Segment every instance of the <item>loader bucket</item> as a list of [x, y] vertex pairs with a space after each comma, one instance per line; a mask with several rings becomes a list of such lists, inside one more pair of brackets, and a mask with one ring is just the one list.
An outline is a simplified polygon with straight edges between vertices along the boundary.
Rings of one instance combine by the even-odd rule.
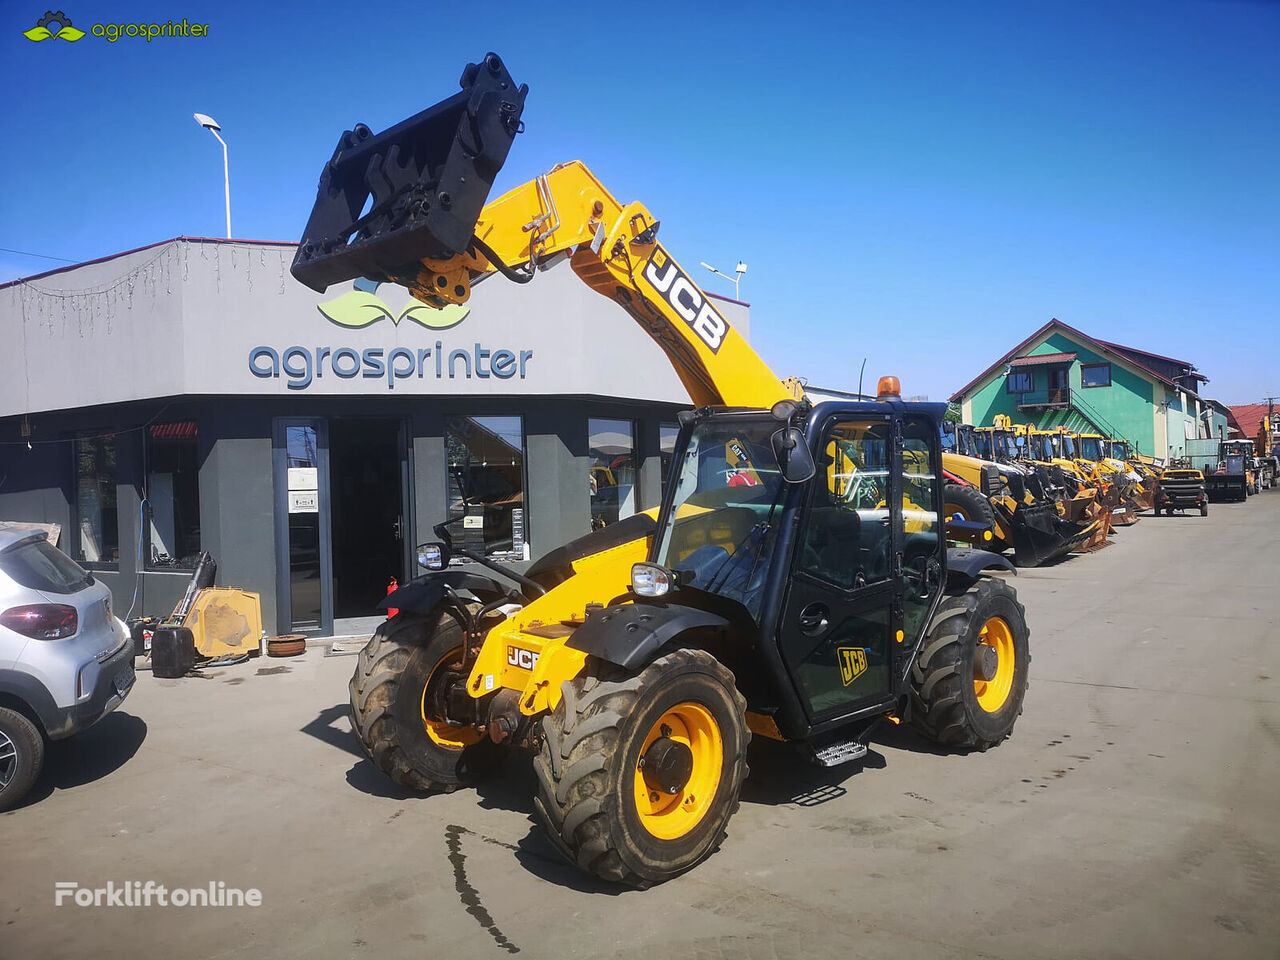
[[443, 259], [466, 251], [495, 178], [503, 166], [515, 135], [519, 132], [527, 85], [516, 87], [500, 57], [489, 52], [480, 64], [469, 64], [461, 75], [461, 91], [376, 135], [363, 123], [343, 133], [333, 154], [322, 171], [316, 199], [291, 269], [296, 279], [320, 293], [333, 284], [363, 276], [381, 282], [397, 276], [416, 276], [422, 258]]
[[1033, 567], [1067, 555], [1080, 547], [1092, 534], [1092, 525], [1072, 523], [1059, 517], [1055, 505], [1047, 502], [1033, 505], [1020, 504], [1014, 516], [1013, 532], [1015, 560], [1019, 566]]

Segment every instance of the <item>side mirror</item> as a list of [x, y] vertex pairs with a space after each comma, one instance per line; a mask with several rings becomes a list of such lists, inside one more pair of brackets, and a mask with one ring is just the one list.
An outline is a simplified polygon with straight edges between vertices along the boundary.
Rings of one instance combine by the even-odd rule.
[[425, 569], [433, 571], [444, 570], [450, 563], [450, 550], [448, 545], [444, 543], [425, 543], [418, 546], [416, 551], [418, 564]]
[[772, 449], [785, 481], [789, 483], [803, 483], [812, 478], [816, 472], [816, 465], [805, 442], [803, 432], [797, 427], [786, 427], [775, 432], [771, 438]]

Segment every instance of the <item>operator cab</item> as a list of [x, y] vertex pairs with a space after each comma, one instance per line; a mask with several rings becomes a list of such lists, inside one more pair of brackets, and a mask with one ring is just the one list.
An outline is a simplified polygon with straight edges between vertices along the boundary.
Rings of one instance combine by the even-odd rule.
[[[939, 437], [945, 404], [903, 403], [895, 398], [876, 402], [833, 400], [802, 408], [788, 422], [801, 430], [815, 469], [806, 481], [788, 483], [775, 455], [780, 422], [764, 412], [704, 412], [687, 422], [677, 444], [676, 474], [659, 516], [650, 563], [636, 566], [648, 578], [656, 567], [670, 574], [661, 601], [707, 609], [741, 623], [781, 665], [803, 710], [803, 725], [811, 728], [856, 714], [881, 715], [905, 692], [904, 668], [940, 596], [946, 568]], [[647, 579], [640, 593], [654, 597]]]

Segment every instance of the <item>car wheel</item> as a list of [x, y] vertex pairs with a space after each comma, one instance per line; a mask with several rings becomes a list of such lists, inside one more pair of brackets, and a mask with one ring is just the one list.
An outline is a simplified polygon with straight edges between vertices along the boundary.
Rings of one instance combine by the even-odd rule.
[[23, 799], [38, 778], [44, 758], [44, 741], [41, 732], [31, 720], [12, 709], [0, 708], [0, 811], [11, 809]]

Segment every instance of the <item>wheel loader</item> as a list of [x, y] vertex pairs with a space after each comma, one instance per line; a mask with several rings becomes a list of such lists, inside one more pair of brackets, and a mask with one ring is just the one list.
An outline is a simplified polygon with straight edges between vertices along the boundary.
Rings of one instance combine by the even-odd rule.
[[944, 485], [946, 517], [990, 525], [994, 535], [990, 547], [994, 551], [1012, 550], [1019, 566], [1039, 566], [1081, 548], [1095, 533], [1091, 521], [1080, 522], [1067, 516], [1058, 506], [1059, 488], [1053, 487], [1052, 469], [1043, 469], [1017, 461], [1011, 433], [996, 433], [966, 424], [954, 426], [955, 448], [943, 454], [944, 469], [954, 478]]
[[902, 402], [895, 378], [881, 379], [876, 400], [811, 402], [797, 383], [779, 380], [658, 241], [659, 221], [640, 203], [619, 203], [580, 162], [564, 164], [489, 202], [488, 194], [519, 130], [526, 92], [493, 53], [463, 71], [460, 93], [378, 134], [361, 124], [344, 133], [326, 166], [291, 272], [315, 290], [359, 277], [401, 284], [428, 306], [464, 303], [473, 285], [496, 276], [523, 284], [566, 258], [574, 273], [640, 323], [669, 358], [696, 407], [683, 416], [661, 508], [616, 522], [551, 551], [522, 573], [457, 546], [446, 521], [418, 552], [425, 573], [385, 598], [398, 612], [381, 625], [359, 656], [350, 684], [351, 724], [371, 762], [398, 783], [421, 791], [451, 791], [491, 771], [509, 750], [531, 750], [537, 778], [536, 813], [551, 842], [571, 863], [605, 880], [644, 888], [687, 871], [718, 849], [740, 798], [752, 735], [793, 743], [819, 764], [834, 765], [864, 757], [872, 730], [881, 722], [907, 722], [938, 744], [964, 751], [986, 749], [1009, 737], [1023, 704], [1029, 660], [1027, 624], [1015, 591], [998, 573], [1013, 568], [994, 553], [947, 546], [943, 521], [939, 428], [945, 405]]

